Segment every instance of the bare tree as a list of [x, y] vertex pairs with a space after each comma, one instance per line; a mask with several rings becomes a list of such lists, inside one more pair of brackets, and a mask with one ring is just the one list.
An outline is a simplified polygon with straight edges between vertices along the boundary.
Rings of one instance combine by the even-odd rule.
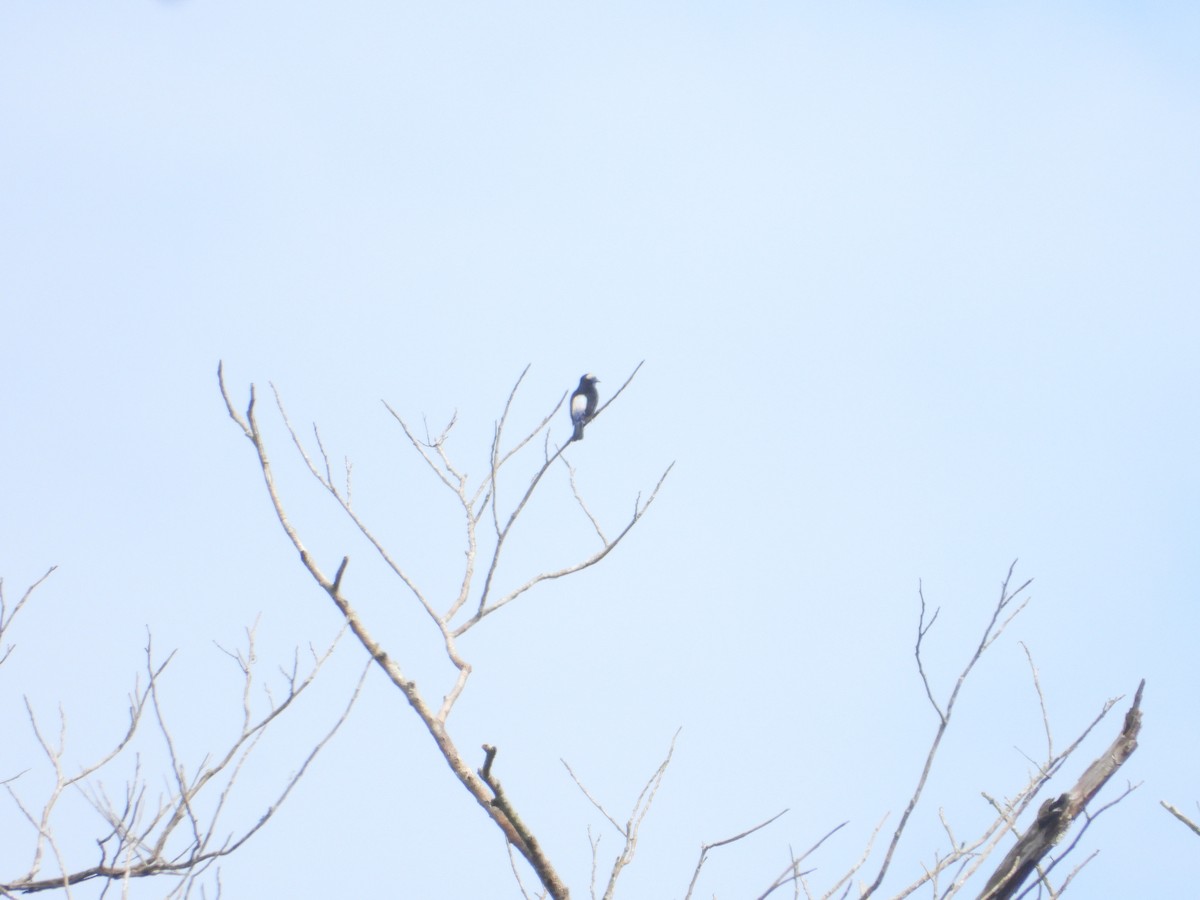
[[[493, 771], [497, 748], [485, 744], [482, 765], [474, 770], [452, 737], [446, 723], [473, 670], [458, 648], [457, 639], [540, 583], [569, 576], [597, 564], [613, 551], [650, 508], [670, 470], [669, 465], [646, 500], [636, 498], [630, 518], [609, 537], [570, 481], [579, 505], [595, 529], [601, 546], [566, 567], [530, 573], [505, 589], [498, 586], [498, 565], [530, 499], [571, 441], [551, 450], [548, 425], [562, 407], [566, 393], [542, 420], [509, 442], [506, 429], [515, 396], [529, 367], [518, 377], [494, 431], [487, 473], [475, 484], [450, 459], [445, 445], [456, 420], [452, 419], [437, 437], [419, 439], [405, 419], [384, 403], [412, 448], [449, 492], [463, 517], [464, 567], [457, 595], [445, 599], [431, 596], [417, 584], [353, 506], [349, 463], [338, 480], [318, 430], [314, 428], [315, 455], [307, 449], [290, 421], [277, 390], [276, 405], [288, 433], [308, 469], [404, 586], [438, 631], [447, 658], [458, 674], [439, 706], [430, 703], [394, 656], [381, 645], [341, 586], [350, 559], [345, 555], [331, 577], [320, 568], [288, 517], [271, 466], [265, 438], [258, 421], [254, 386], [244, 415], [235, 409], [219, 366], [218, 377], [228, 412], [254, 447], [275, 514], [308, 572], [332, 601], [370, 657], [402, 695], [428, 731], [448, 767], [533, 870], [546, 891], [557, 900], [569, 896], [568, 888]], [[541, 435], [542, 463], [514, 502], [503, 507], [499, 499], [500, 476], [519, 453], [534, 446]], [[639, 370], [640, 364], [610, 399], [593, 414], [596, 419], [620, 396]], [[628, 855], [631, 859], [637, 832], [635, 827], [627, 837]], [[489, 537], [481, 553], [481, 524]], [[483, 568], [482, 579], [478, 579], [477, 564]]]
[[[364, 648], [402, 694], [430, 734], [448, 767], [530, 866], [551, 898], [567, 898], [568, 887], [493, 772], [498, 749], [485, 744], [482, 765], [473, 770], [446, 728], [448, 718], [473, 670], [456, 645], [458, 638], [538, 584], [571, 575], [600, 562], [620, 543], [651, 506], [670, 470], [669, 465], [645, 501], [635, 500], [632, 514], [610, 538], [582, 498], [562, 455], [571, 440], [556, 448], [550, 442], [549, 425], [567, 397], [565, 393], [544, 418], [508, 440], [510, 411], [528, 368], [515, 383], [492, 437], [487, 474], [473, 484], [450, 459], [446, 446], [455, 418], [436, 437], [419, 438], [409, 424], [385, 403], [409, 444], [451, 495], [463, 520], [465, 561], [457, 595], [440, 600], [427, 594], [377, 537], [352, 504], [349, 463], [338, 480], [317, 428], [313, 428], [314, 453], [305, 446], [275, 391], [275, 406], [307, 469], [402, 583], [437, 630], [446, 656], [458, 674], [439, 707], [433, 707], [404, 673], [401, 663], [379, 643], [341, 587], [349, 559], [345, 554], [331, 578], [319, 567], [287, 516], [258, 420], [254, 387], [244, 414], [236, 410], [219, 369], [220, 386], [230, 415], [254, 447], [275, 514], [310, 575], [332, 600]], [[506, 588], [499, 588], [498, 563], [524, 509], [552, 466], [563, 462], [575, 500], [599, 537], [599, 547], [565, 568], [529, 573]], [[954, 896], [987, 870], [983, 868], [1040, 793], [1117, 701], [1110, 700], [1089, 727], [1065, 749], [1056, 753], [1035, 666], [1029, 662], [1042, 710], [1047, 744], [1046, 756], [1010, 801], [989, 800], [995, 809], [994, 822], [971, 841], [960, 841], [942, 815], [950, 850], [922, 868], [921, 876], [893, 896], [904, 897], [927, 885], [939, 896]], [[987, 882], [981, 897], [1008, 897], [1036, 868], [1038, 881], [1057, 895], [1075, 875], [1073, 871], [1057, 888], [1050, 888], [1049, 872], [1062, 858], [1043, 868], [1039, 864], [1136, 745], [1141, 687], [1114, 750], [1088, 769], [1076, 789], [1042, 805], [1037, 818]], [[918, 676], [936, 717], [935, 732], [917, 782], [870, 881], [859, 886], [858, 896], [869, 897], [880, 891], [932, 771], [964, 685], [979, 661], [1026, 605], [1028, 582], [1013, 584], [1015, 561], [1001, 585], [1000, 595], [980, 639], [945, 700], [939, 700], [924, 667], [923, 647], [938, 615], [928, 611], [922, 590], [915, 649]], [[634, 857], [639, 830], [671, 759], [669, 752], [622, 824], [567, 767], [571, 777], [618, 834], [622, 845], [602, 886], [605, 900], [614, 897], [618, 876]], [[498, 500], [505, 467], [520, 453], [540, 445], [541, 462], [527, 484], [517, 487], [508, 506]], [[763, 898], [787, 885], [812, 897], [803, 864], [839, 824], [802, 855], [789, 854], [789, 864], [762, 894]], [[846, 895], [873, 855], [873, 837], [859, 859], [820, 896]], [[691, 896], [709, 852], [749, 836], [779, 818], [775, 816], [732, 837], [704, 844], [686, 894]], [[593, 836], [592, 896], [598, 889], [599, 841]], [[637, 368], [596, 416], [621, 395], [636, 375]]]
[[[253, 384], [244, 412], [234, 405], [220, 366], [217, 379], [230, 417], [252, 445], [273, 511], [306, 572], [333, 603], [340, 620], [366, 653], [360, 683], [374, 667], [397, 689], [429, 735], [449, 770], [505, 837], [518, 889], [529, 898], [523, 879], [530, 869], [541, 886], [532, 893], [560, 900], [569, 896], [568, 880], [553, 863], [497, 776], [498, 747], [485, 743], [477, 754], [463, 752], [449, 727], [451, 714], [471, 679], [472, 666], [459, 647], [459, 638], [539, 585], [578, 573], [604, 560], [645, 516], [672, 469], [668, 465], [644, 500], [639, 493], [627, 518], [605, 524], [590, 509], [563, 454], [572, 441], [554, 445], [550, 424], [563, 407], [565, 391], [545, 416], [520, 430], [512, 423], [514, 402], [528, 369], [517, 378], [492, 433], [484, 475], [472, 481], [450, 457], [447, 446], [456, 416], [438, 434], [420, 436], [390, 405], [383, 403], [407, 444], [443, 488], [460, 517], [463, 565], [452, 594], [431, 594], [390, 550], [353, 502], [350, 462], [336, 468], [315, 425], [310, 444], [300, 437], [273, 385], [274, 409], [303, 466], [406, 592], [411, 603], [428, 621], [450, 673], [439, 703], [423, 691], [344, 587], [350, 556], [339, 551], [332, 574], [322, 568], [289, 516], [271, 461]], [[162, 874], [176, 879], [168, 896], [187, 897], [214, 862], [238, 849], [271, 818], [314, 757], [343, 722], [358, 692], [260, 819], [249, 827], [222, 830], [217, 826], [238, 773], [268, 727], [307, 689], [335, 647], [316, 653], [302, 675], [296, 662], [285, 675], [286, 697], [255, 714], [252, 709], [254, 629], [248, 629], [245, 649], [225, 652], [244, 675], [242, 727], [228, 747], [189, 773], [168, 727], [158, 689], [170, 656], [159, 662], [147, 641], [144, 685], [134, 685], [128, 729], [110, 754], [70, 775], [64, 763], [64, 741], [50, 741], [31, 707], [27, 715], [57, 782], [48, 799], [34, 807], [18, 794], [14, 777], [4, 783], [34, 837], [29, 871], [0, 885], [0, 896], [62, 889], [87, 881], [120, 882]], [[1045, 735], [1045, 750], [1009, 799], [982, 795], [993, 811], [990, 823], [967, 838], [959, 837], [946, 811], [938, 810], [947, 850], [924, 862], [902, 859], [898, 852], [921, 804], [966, 684], [980, 661], [1027, 605], [1030, 580], [1017, 584], [1012, 563], [980, 636], [948, 691], [932, 683], [924, 654], [940, 611], [930, 610], [920, 586], [914, 651], [916, 678], [933, 714], [933, 732], [921, 768], [890, 834], [879, 821], [856, 860], [814, 885], [814, 856], [847, 822], [813, 830], [803, 853], [788, 850], [783, 868], [754, 895], [761, 900], [784, 891], [797, 898], [872, 897], [887, 889], [895, 899], [926, 891], [937, 899], [971, 893], [983, 900], [1017, 897], [1035, 889], [1057, 898], [1092, 857], [1086, 857], [1065, 875], [1056, 874], [1095, 818], [1135, 789], [1133, 785], [1097, 810], [1089, 806], [1136, 747], [1141, 720], [1142, 684], [1112, 745], [1080, 775], [1072, 788], [1034, 805], [1120, 698], [1109, 700], [1070, 745], [1056, 750], [1037, 667], [1025, 649]], [[561, 465], [566, 488], [596, 536], [596, 545], [565, 566], [502, 576], [500, 565], [535, 492], [555, 489], [548, 473]], [[613, 900], [621, 873], [634, 861], [641, 832], [675, 752], [675, 740], [626, 815], [613, 814], [564, 760], [568, 775], [617, 835], [617, 851], [604, 863], [600, 835], [588, 831], [592, 849], [590, 895]], [[151, 804], [140, 772], [115, 801], [100, 790], [92, 776], [126, 751], [148, 712], [168, 756], [174, 789], [168, 798]], [[63, 794], [74, 788], [84, 796], [106, 827], [100, 865], [72, 869], [54, 837], [53, 821]], [[707, 860], [733, 843], [762, 837], [787, 809], [727, 837], [701, 843], [696, 867], [679, 883], [685, 900], [697, 895]], [[0, 584], [0, 664], [8, 657], [4, 634], [43, 577], [8, 611]], [[600, 416], [632, 383], [640, 364], [595, 416]], [[1074, 838], [1057, 852], [1074, 823], [1082, 823]], [[526, 460], [528, 476], [515, 475], [517, 459]]]

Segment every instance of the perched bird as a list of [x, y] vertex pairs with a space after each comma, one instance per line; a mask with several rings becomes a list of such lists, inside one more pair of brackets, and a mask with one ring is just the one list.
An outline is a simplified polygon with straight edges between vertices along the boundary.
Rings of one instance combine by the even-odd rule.
[[584, 432], [584, 427], [591, 419], [595, 413], [598, 401], [598, 394], [595, 386], [598, 382], [597, 378], [589, 373], [581, 377], [579, 385], [570, 398], [570, 413], [574, 428], [573, 441], [583, 440]]

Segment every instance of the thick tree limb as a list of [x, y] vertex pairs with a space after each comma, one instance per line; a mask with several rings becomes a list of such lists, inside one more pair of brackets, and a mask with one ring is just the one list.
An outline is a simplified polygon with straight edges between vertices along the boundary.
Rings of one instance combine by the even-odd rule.
[[1142, 718], [1140, 706], [1145, 684], [1144, 680], [1139, 684], [1132, 706], [1126, 714], [1122, 730], [1109, 748], [1090, 765], [1070, 791], [1046, 800], [1039, 809], [1034, 823], [1009, 852], [989, 880], [978, 900], [1007, 900], [1015, 895], [1027, 877], [1059, 841], [1076, 818], [1084, 813], [1087, 805], [1136, 749]]

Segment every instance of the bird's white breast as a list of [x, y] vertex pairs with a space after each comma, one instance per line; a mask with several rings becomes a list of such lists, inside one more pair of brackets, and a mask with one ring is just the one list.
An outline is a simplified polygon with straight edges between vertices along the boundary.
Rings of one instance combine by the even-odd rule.
[[572, 396], [570, 409], [572, 418], [577, 420], [583, 416], [585, 412], [587, 404], [587, 398], [582, 395]]

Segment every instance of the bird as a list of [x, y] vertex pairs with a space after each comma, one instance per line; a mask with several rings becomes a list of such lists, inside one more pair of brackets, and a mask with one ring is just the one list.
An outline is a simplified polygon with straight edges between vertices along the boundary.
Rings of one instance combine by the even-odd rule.
[[573, 442], [582, 440], [584, 435], [584, 427], [591, 419], [595, 413], [598, 401], [598, 395], [595, 385], [600, 381], [593, 375], [589, 373], [582, 376], [578, 386], [571, 396], [569, 409], [574, 428]]

